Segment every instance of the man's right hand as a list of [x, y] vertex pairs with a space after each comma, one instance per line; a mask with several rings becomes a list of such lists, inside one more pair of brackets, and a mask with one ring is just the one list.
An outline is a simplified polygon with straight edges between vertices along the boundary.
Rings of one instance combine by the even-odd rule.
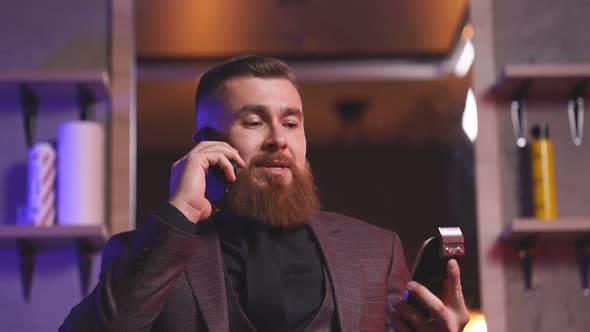
[[225, 142], [215, 141], [203, 141], [198, 144], [187, 154], [173, 164], [171, 168], [170, 189], [170, 197], [169, 202], [182, 212], [191, 222], [196, 223], [200, 221], [208, 219], [212, 214], [213, 208], [211, 204], [205, 197], [205, 187], [206, 189], [205, 177], [210, 166], [218, 165], [225, 173], [228, 180], [232, 182], [236, 180], [233, 167], [230, 160], [235, 161], [239, 167], [245, 168], [245, 163], [240, 156], [238, 151]]

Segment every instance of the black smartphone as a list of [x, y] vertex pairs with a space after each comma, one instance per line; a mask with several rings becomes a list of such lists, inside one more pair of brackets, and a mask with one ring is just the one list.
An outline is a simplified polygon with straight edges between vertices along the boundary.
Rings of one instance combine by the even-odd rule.
[[[439, 234], [426, 240], [423, 244], [419, 251], [412, 270], [412, 279], [426, 287], [439, 298], [447, 275], [447, 265], [449, 260], [453, 258], [457, 259], [464, 255], [465, 251], [463, 235], [459, 227], [438, 227]], [[408, 303], [421, 311], [426, 317], [430, 316], [428, 310], [422, 306], [418, 299], [413, 296], [407, 289], [403, 297]]]
[[[210, 167], [209, 168], [206, 177], [205, 197], [218, 208], [222, 208], [224, 204], [224, 197], [231, 189], [231, 182], [227, 180], [225, 173], [221, 167], [215, 165]], [[202, 127], [194, 137], [195, 143], [203, 141], [225, 141], [217, 131], [209, 127]], [[237, 168], [237, 162], [230, 160], [236, 174]]]

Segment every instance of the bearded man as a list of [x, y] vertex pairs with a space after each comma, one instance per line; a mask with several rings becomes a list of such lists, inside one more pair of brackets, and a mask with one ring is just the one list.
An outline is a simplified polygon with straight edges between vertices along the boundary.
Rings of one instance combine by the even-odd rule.
[[[321, 211], [306, 155], [306, 142], [302, 104], [291, 69], [280, 60], [257, 56], [242, 56], [228, 61], [211, 69], [201, 78], [196, 96], [197, 138], [195, 147], [172, 166], [169, 200], [153, 211], [139, 230], [113, 236], [105, 246], [99, 283], [89, 296], [73, 308], [60, 330], [67, 331], [367, 331], [371, 330], [422, 331], [461, 331], [468, 319], [461, 289], [458, 264], [454, 261], [449, 262], [447, 283], [440, 299], [415, 282], [410, 282], [400, 241], [396, 234], [339, 214]], [[221, 209], [206, 198], [206, 175], [214, 167], [220, 168], [232, 187], [223, 199]], [[430, 312], [429, 318], [399, 299], [406, 288], [413, 293]], [[198, 134], [204, 130], [213, 131], [220, 140], [201, 140]]]

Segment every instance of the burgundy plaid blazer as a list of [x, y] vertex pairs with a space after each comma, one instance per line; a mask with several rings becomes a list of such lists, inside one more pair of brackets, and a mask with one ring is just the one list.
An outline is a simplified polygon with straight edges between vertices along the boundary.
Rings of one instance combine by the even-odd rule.
[[[112, 237], [104, 248], [100, 278], [96, 287], [84, 300], [72, 309], [59, 331], [230, 331], [230, 322], [223, 261], [217, 233], [213, 230], [197, 235], [189, 234], [170, 226], [152, 212], [140, 230], [118, 234]], [[309, 220], [324, 256], [330, 284], [333, 290], [337, 329], [343, 331], [377, 331], [392, 330], [387, 319], [393, 301], [399, 299], [409, 278], [400, 241], [396, 234], [342, 215], [328, 212], [319, 212]]]

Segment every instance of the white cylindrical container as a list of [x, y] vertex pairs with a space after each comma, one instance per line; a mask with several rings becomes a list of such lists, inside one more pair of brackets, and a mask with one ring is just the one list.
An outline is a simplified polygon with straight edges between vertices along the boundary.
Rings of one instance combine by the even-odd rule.
[[28, 222], [36, 226], [50, 226], [54, 225], [56, 212], [55, 203], [56, 158], [56, 152], [52, 145], [48, 143], [42, 142], [34, 144], [29, 151], [28, 160], [28, 198], [27, 200]]
[[88, 121], [72, 121], [60, 125], [58, 136], [58, 150], [57, 154], [58, 160], [58, 199], [57, 203], [58, 209], [58, 224], [63, 225], [100, 225], [105, 223], [105, 135], [103, 126], [99, 123]]

